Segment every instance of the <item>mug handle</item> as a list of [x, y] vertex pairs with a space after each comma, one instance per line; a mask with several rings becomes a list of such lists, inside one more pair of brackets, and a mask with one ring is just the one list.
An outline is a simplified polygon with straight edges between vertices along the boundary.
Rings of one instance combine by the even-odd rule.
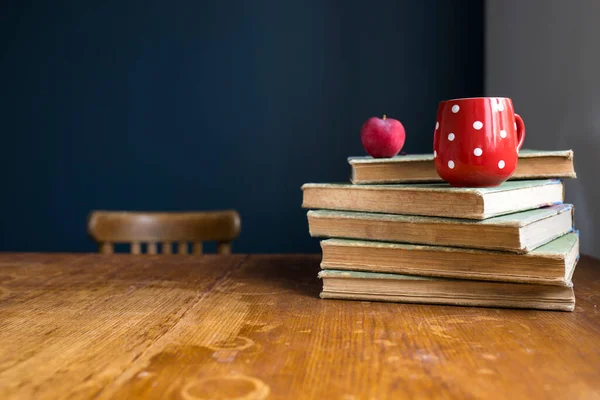
[[523, 120], [519, 115], [515, 113], [514, 115], [517, 128], [516, 132], [517, 136], [517, 150], [520, 150], [523, 145], [525, 137], [525, 133], [526, 131], [525, 126]]

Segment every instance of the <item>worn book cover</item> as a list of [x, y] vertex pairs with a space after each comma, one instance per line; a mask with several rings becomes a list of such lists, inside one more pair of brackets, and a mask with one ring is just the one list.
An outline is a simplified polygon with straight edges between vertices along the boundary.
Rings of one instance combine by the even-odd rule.
[[355, 270], [359, 271], [391, 273], [476, 280], [498, 281], [565, 286], [569, 286], [579, 255], [579, 239], [577, 231], [562, 236], [526, 254], [435, 246], [429, 246], [342, 239], [328, 239], [321, 242], [323, 255], [321, 269]]
[[357, 212], [325, 210], [312, 210], [307, 213], [310, 235], [314, 237], [343, 238], [417, 244], [423, 244], [497, 250], [526, 253], [573, 230], [573, 206], [569, 204], [559, 204], [551, 206], [480, 220], [475, 220]]
[[[390, 158], [354, 157], [347, 158], [351, 168], [351, 183], [358, 184], [395, 183], [426, 182], [442, 182], [435, 169], [433, 154], [417, 154], [415, 155], [402, 155]], [[547, 178], [576, 178], [572, 150], [554, 151], [523, 149], [519, 152], [519, 158], [517, 167], [510, 180], [536, 179]]]
[[335, 270], [324, 270], [319, 273], [319, 277], [323, 280], [323, 290], [320, 296], [326, 299], [344, 299], [429, 304], [537, 309], [548, 310], [573, 311], [575, 304], [575, 298], [572, 285], [562, 287], [530, 284], [476, 281], [453, 279], [422, 277], [406, 275]]
[[508, 181], [496, 187], [476, 188], [463, 188], [453, 187], [445, 183], [429, 184], [360, 185], [342, 184], [318, 184], [310, 183], [303, 186], [303, 208], [372, 212], [394, 214], [431, 216], [476, 219], [484, 219], [492, 217], [554, 204], [562, 203], [564, 198], [564, 189], [561, 180]]

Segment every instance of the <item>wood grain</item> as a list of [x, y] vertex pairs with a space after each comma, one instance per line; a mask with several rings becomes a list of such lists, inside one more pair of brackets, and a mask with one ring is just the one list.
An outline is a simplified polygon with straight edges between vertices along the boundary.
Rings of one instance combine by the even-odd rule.
[[311, 398], [326, 399], [447, 398], [465, 399], [484, 398], [599, 398], [600, 352], [597, 345], [600, 338], [600, 261], [583, 257], [575, 274], [576, 309], [573, 313], [319, 300], [318, 256], [209, 256], [201, 257], [174, 255], [150, 256], [83, 254], [0, 254], [0, 398], [5, 399], [108, 399], [139, 398], [206, 399], [210, 398], [271, 399]]

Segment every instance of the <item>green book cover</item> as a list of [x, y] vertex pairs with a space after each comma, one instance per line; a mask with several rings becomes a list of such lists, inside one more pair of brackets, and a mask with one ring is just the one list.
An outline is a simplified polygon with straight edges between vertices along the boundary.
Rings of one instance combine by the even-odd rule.
[[454, 218], [447, 218], [404, 215], [358, 212], [327, 210], [310, 210], [306, 215], [318, 218], [359, 219], [380, 222], [384, 222], [388, 221], [395, 222], [418, 223], [429, 224], [433, 223], [446, 224], [455, 224], [475, 226], [485, 225], [494, 226], [507, 226], [522, 227], [547, 218], [573, 210], [573, 205], [569, 204], [557, 204], [551, 206], [509, 214], [482, 220], [469, 220]]
[[437, 246], [404, 244], [343, 239], [328, 239], [321, 242], [323, 254], [321, 269], [326, 270], [331, 269], [447, 278], [528, 283], [564, 286], [570, 285], [573, 272], [579, 256], [579, 237], [577, 231], [562, 236], [526, 254], [518, 254], [506, 252]]
[[302, 185], [304, 208], [371, 212], [395, 214], [447, 217], [474, 219], [483, 219], [515, 212], [533, 209], [564, 202], [564, 189], [561, 181], [554, 179], [539, 180], [508, 181], [496, 187], [474, 188], [465, 188], [453, 187], [446, 183], [378, 185], [325, 184], [309, 183]]
[[[375, 242], [371, 241], [344, 239], [328, 239], [321, 242], [322, 247], [331, 245], [349, 247], [359, 247], [396, 249], [405, 251], [426, 250], [437, 253], [441, 252], [451, 254], [478, 254], [484, 256], [495, 256], [500, 257], [503, 253], [490, 251], [474, 249], [468, 249], [449, 247], [437, 246], [415, 245], [399, 243]], [[545, 258], [562, 259], [566, 258], [578, 241], [579, 236], [577, 232], [572, 232], [554, 240], [526, 254], [512, 255], [513, 257], [534, 258]]]
[[569, 204], [558, 204], [552, 206], [489, 218], [484, 220], [476, 220], [358, 212], [327, 210], [312, 210], [307, 213], [310, 235], [314, 237], [332, 238], [359, 239], [373, 241], [393, 242], [507, 251], [518, 253], [526, 253], [551, 241], [573, 230], [573, 206]]
[[[433, 162], [434, 158], [432, 153], [427, 153], [425, 154], [414, 154], [400, 155], [389, 158], [375, 158], [368, 156], [360, 156], [348, 157], [348, 162], [351, 164], [377, 164], [396, 163], [422, 161], [429, 161]], [[524, 158], [529, 158], [552, 157], [571, 159], [573, 158], [573, 151], [569, 150], [549, 151], [545, 150], [521, 149], [519, 152], [519, 159]]]
[[319, 297], [326, 299], [374, 301], [426, 304], [513, 308], [523, 308], [564, 311], [573, 311], [575, 306], [575, 298], [572, 285], [566, 286], [554, 286], [520, 283], [492, 282], [458, 279], [427, 277], [397, 274], [334, 270], [322, 270], [319, 275], [323, 282], [323, 289]]
[[507, 181], [495, 187], [481, 187], [477, 188], [469, 187], [456, 187], [452, 186], [447, 183], [405, 184], [379, 185], [364, 185], [358, 186], [350, 184], [340, 183], [307, 183], [302, 185], [302, 189], [319, 188], [343, 189], [356, 190], [381, 190], [404, 191], [437, 192], [458, 193], [471, 193], [483, 195], [488, 193], [505, 192], [549, 185], [560, 185], [561, 181], [557, 179], [546, 179], [542, 180]]
[[[439, 182], [443, 181], [438, 175], [435, 167], [433, 154], [411, 154], [397, 156], [390, 158], [373, 158], [369, 156], [349, 157], [348, 162], [351, 167], [351, 182], [357, 184], [428, 182]], [[573, 159], [573, 150], [552, 151], [524, 149], [519, 152], [519, 157], [516, 169], [508, 180], [536, 179], [547, 178], [576, 178]]]

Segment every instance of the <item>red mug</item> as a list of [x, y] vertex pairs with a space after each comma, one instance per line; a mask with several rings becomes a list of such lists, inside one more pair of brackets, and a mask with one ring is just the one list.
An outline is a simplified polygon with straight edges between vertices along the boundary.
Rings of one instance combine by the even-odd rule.
[[464, 187], [485, 187], [496, 186], [507, 180], [514, 172], [518, 159], [518, 151], [522, 147], [525, 136], [525, 127], [522, 118], [515, 113], [511, 98], [483, 97], [481, 98], [466, 98], [444, 101], [439, 104], [434, 134], [434, 162], [438, 175], [453, 186]]

